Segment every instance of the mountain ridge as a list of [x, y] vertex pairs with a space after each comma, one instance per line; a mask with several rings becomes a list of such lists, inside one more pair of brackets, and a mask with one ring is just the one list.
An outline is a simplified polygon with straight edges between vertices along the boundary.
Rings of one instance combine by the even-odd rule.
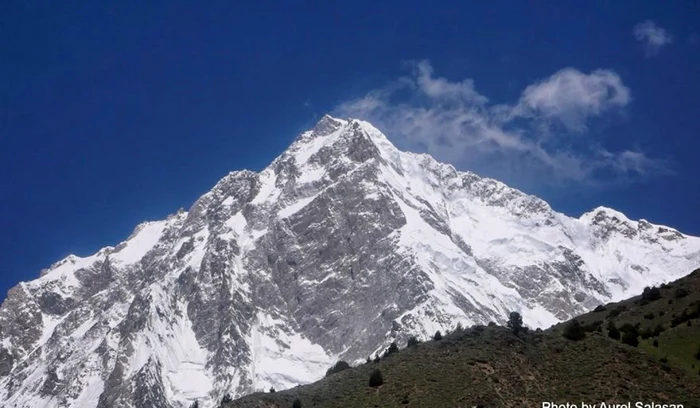
[[165, 220], [141, 223], [126, 241], [85, 258], [70, 256], [44, 271], [38, 279], [13, 287], [0, 309], [0, 397], [16, 407], [61, 406], [75, 402], [91, 407], [132, 406], [148, 400], [157, 407], [186, 406], [193, 400], [214, 401], [227, 392], [240, 395], [271, 386], [280, 389], [317, 379], [338, 357], [356, 362], [382, 347], [390, 338], [404, 343], [409, 333], [425, 337], [455, 325], [502, 321], [509, 310], [519, 310], [530, 326], [548, 326], [650, 285], [677, 278], [680, 271], [693, 269], [700, 261], [700, 240], [664, 226], [630, 220], [614, 210], [599, 208], [576, 219], [554, 211], [545, 201], [471, 172], [461, 172], [426, 155], [398, 151], [381, 132], [365, 121], [324, 117], [313, 129], [298, 136], [290, 147], [259, 173], [248, 170], [229, 172], [187, 210], [179, 211]]

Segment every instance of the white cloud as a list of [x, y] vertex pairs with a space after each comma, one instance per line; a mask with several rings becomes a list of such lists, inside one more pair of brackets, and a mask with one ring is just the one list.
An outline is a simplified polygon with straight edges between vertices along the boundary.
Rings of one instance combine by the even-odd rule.
[[528, 86], [523, 92], [519, 103], [515, 110], [515, 114], [537, 117], [559, 121], [571, 130], [584, 131], [586, 122], [591, 116], [598, 116], [606, 111], [625, 106], [631, 101], [629, 89], [625, 87], [617, 74], [608, 70], [597, 70], [588, 75], [571, 68], [566, 68], [535, 84]]
[[651, 57], [657, 55], [662, 47], [673, 42], [673, 36], [666, 30], [658, 26], [653, 21], [650, 20], [634, 25], [633, 34], [638, 41], [644, 43], [645, 53], [646, 57]]
[[622, 110], [631, 100], [630, 91], [615, 72], [597, 69], [588, 75], [569, 67], [525, 88], [517, 102], [513, 104], [490, 105], [487, 97], [476, 92], [472, 79], [456, 81], [434, 76], [434, 71], [428, 60], [412, 64], [412, 75], [400, 78], [383, 88], [371, 91], [363, 97], [340, 104], [334, 112], [339, 115], [364, 119], [373, 123], [404, 149], [426, 151], [441, 160], [491, 176], [514, 182], [525, 180], [546, 184], [559, 182], [598, 183], [613, 176], [624, 179], [668, 172], [664, 161], [647, 157], [643, 152], [630, 150], [613, 153], [600, 147], [597, 139], [587, 131], [591, 120], [604, 114]]
[[475, 91], [472, 79], [466, 79], [459, 82], [451, 82], [443, 78], [433, 78], [433, 69], [430, 63], [424, 60], [415, 64], [416, 71], [415, 76], [415, 82], [421, 92], [437, 101], [443, 101], [464, 102], [478, 104], [483, 104], [488, 102], [487, 98]]
[[648, 157], [647, 155], [640, 151], [625, 150], [617, 155], [611, 155], [609, 156], [614, 166], [626, 172], [633, 171], [641, 175], [652, 174], [666, 174], [670, 173], [667, 162], [663, 160]]

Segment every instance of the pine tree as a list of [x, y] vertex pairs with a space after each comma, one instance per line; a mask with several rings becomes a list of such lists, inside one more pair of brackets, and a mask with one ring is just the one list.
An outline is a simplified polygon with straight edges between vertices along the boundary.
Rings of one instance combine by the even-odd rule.
[[637, 332], [633, 331], [626, 331], [622, 337], [621, 340], [623, 343], [634, 347], [637, 347], [639, 343], [638, 336]]
[[517, 312], [511, 312], [509, 315], [509, 319], [507, 323], [507, 327], [511, 329], [515, 334], [517, 334], [523, 330], [523, 325], [522, 316]]
[[383, 384], [383, 380], [382, 375], [379, 369], [375, 369], [372, 373], [370, 377], [369, 384], [370, 387], [377, 387], [382, 385]]
[[[340, 360], [333, 366], [327, 370], [326, 375], [327, 376], [346, 370], [350, 368], [351, 368], [349, 364], [347, 362]], [[370, 360], [368, 356], [368, 358], [368, 363]]]
[[584, 329], [577, 320], [573, 320], [566, 325], [562, 336], [570, 340], [577, 341], [584, 339], [586, 337]]
[[645, 287], [642, 294], [642, 300], [648, 302], [654, 301], [659, 299], [661, 298], [661, 294], [660, 289], [654, 286], [652, 287]]
[[613, 338], [611, 339], [619, 340], [621, 335], [620, 336], [620, 332], [612, 321], [611, 320], [608, 324], [607, 328], [608, 332], [608, 337]]
[[391, 355], [392, 354], [398, 353], [399, 350], [397, 345], [396, 342], [392, 342], [384, 354], [384, 357], [387, 357]]

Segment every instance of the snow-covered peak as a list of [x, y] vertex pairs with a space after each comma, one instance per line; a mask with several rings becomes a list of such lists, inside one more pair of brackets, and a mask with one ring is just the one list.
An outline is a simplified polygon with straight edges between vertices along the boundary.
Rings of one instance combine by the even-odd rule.
[[691, 246], [696, 244], [697, 238], [686, 236], [675, 229], [664, 225], [653, 224], [644, 219], [637, 221], [631, 220], [624, 214], [616, 210], [602, 206], [582, 215], [579, 219], [584, 225], [591, 227], [597, 237], [608, 240], [617, 233], [628, 239], [632, 239], [658, 243], [674, 241], [689, 241]]
[[384, 181], [390, 184], [404, 180], [410, 183], [406, 187], [417, 194], [423, 194], [423, 199], [428, 199], [429, 191], [437, 192], [442, 198], [469, 196], [523, 215], [543, 214], [552, 215], [551, 209], [547, 203], [537, 197], [529, 195], [493, 179], [479, 176], [471, 172], [462, 172], [455, 170], [454, 165], [438, 162], [431, 155], [401, 151], [378, 129], [369, 122], [351, 118], [341, 119], [325, 115], [312, 130], [303, 133], [284, 154], [279, 157], [269, 168], [279, 169], [281, 164], [288, 165], [288, 159], [292, 158], [294, 165], [292, 174], [301, 174], [300, 180], [317, 180], [320, 174], [329, 174], [331, 165], [351, 172], [349, 163], [354, 161], [357, 165], [367, 163], [367, 159], [375, 159], [370, 162], [389, 178]]
[[580, 220], [589, 223], [597, 219], [606, 218], [616, 218], [620, 221], [627, 222], [634, 222], [621, 212], [607, 207], [599, 206], [593, 210], [583, 214], [580, 218]]
[[310, 131], [312, 133], [317, 136], [324, 136], [332, 133], [336, 131], [340, 128], [348, 124], [348, 119], [336, 118], [327, 114], [322, 117]]
[[116, 247], [114, 251], [110, 254], [110, 261], [126, 264], [133, 264], [138, 262], [158, 243], [162, 236], [164, 230], [169, 222], [166, 221], [159, 221], [155, 222], [147, 222], [139, 225], [129, 238]]

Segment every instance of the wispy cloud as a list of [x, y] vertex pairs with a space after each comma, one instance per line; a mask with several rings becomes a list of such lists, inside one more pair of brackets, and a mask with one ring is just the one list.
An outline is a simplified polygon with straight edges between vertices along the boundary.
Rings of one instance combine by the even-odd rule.
[[575, 182], [593, 185], [612, 178], [625, 179], [669, 172], [666, 161], [650, 158], [640, 150], [630, 149], [612, 153], [601, 146], [601, 141], [589, 132], [590, 121], [597, 116], [622, 111], [631, 101], [630, 91], [614, 71], [597, 70], [587, 74], [572, 68], [566, 68], [525, 88], [514, 104], [491, 104], [488, 98], [477, 91], [471, 79], [455, 81], [435, 76], [433, 68], [427, 60], [411, 63], [411, 74], [393, 81], [385, 87], [370, 91], [363, 97], [342, 103], [335, 110], [336, 114], [368, 120], [385, 132], [402, 148], [425, 151], [444, 161], [488, 175], [512, 181], [535, 181], [539, 183]]
[[626, 106], [631, 101], [629, 89], [625, 87], [620, 78], [616, 73], [606, 70], [597, 70], [589, 74], [585, 74], [572, 68], [566, 68], [545, 79], [527, 87], [523, 92], [519, 103], [513, 113], [525, 116], [557, 121], [571, 130], [582, 132], [586, 130], [586, 121], [593, 116], [598, 116], [607, 111]]
[[663, 28], [658, 26], [655, 22], [649, 20], [636, 24], [633, 29], [633, 34], [637, 40], [643, 43], [646, 57], [651, 57], [656, 56], [663, 47], [673, 42], [673, 36], [668, 31]]

